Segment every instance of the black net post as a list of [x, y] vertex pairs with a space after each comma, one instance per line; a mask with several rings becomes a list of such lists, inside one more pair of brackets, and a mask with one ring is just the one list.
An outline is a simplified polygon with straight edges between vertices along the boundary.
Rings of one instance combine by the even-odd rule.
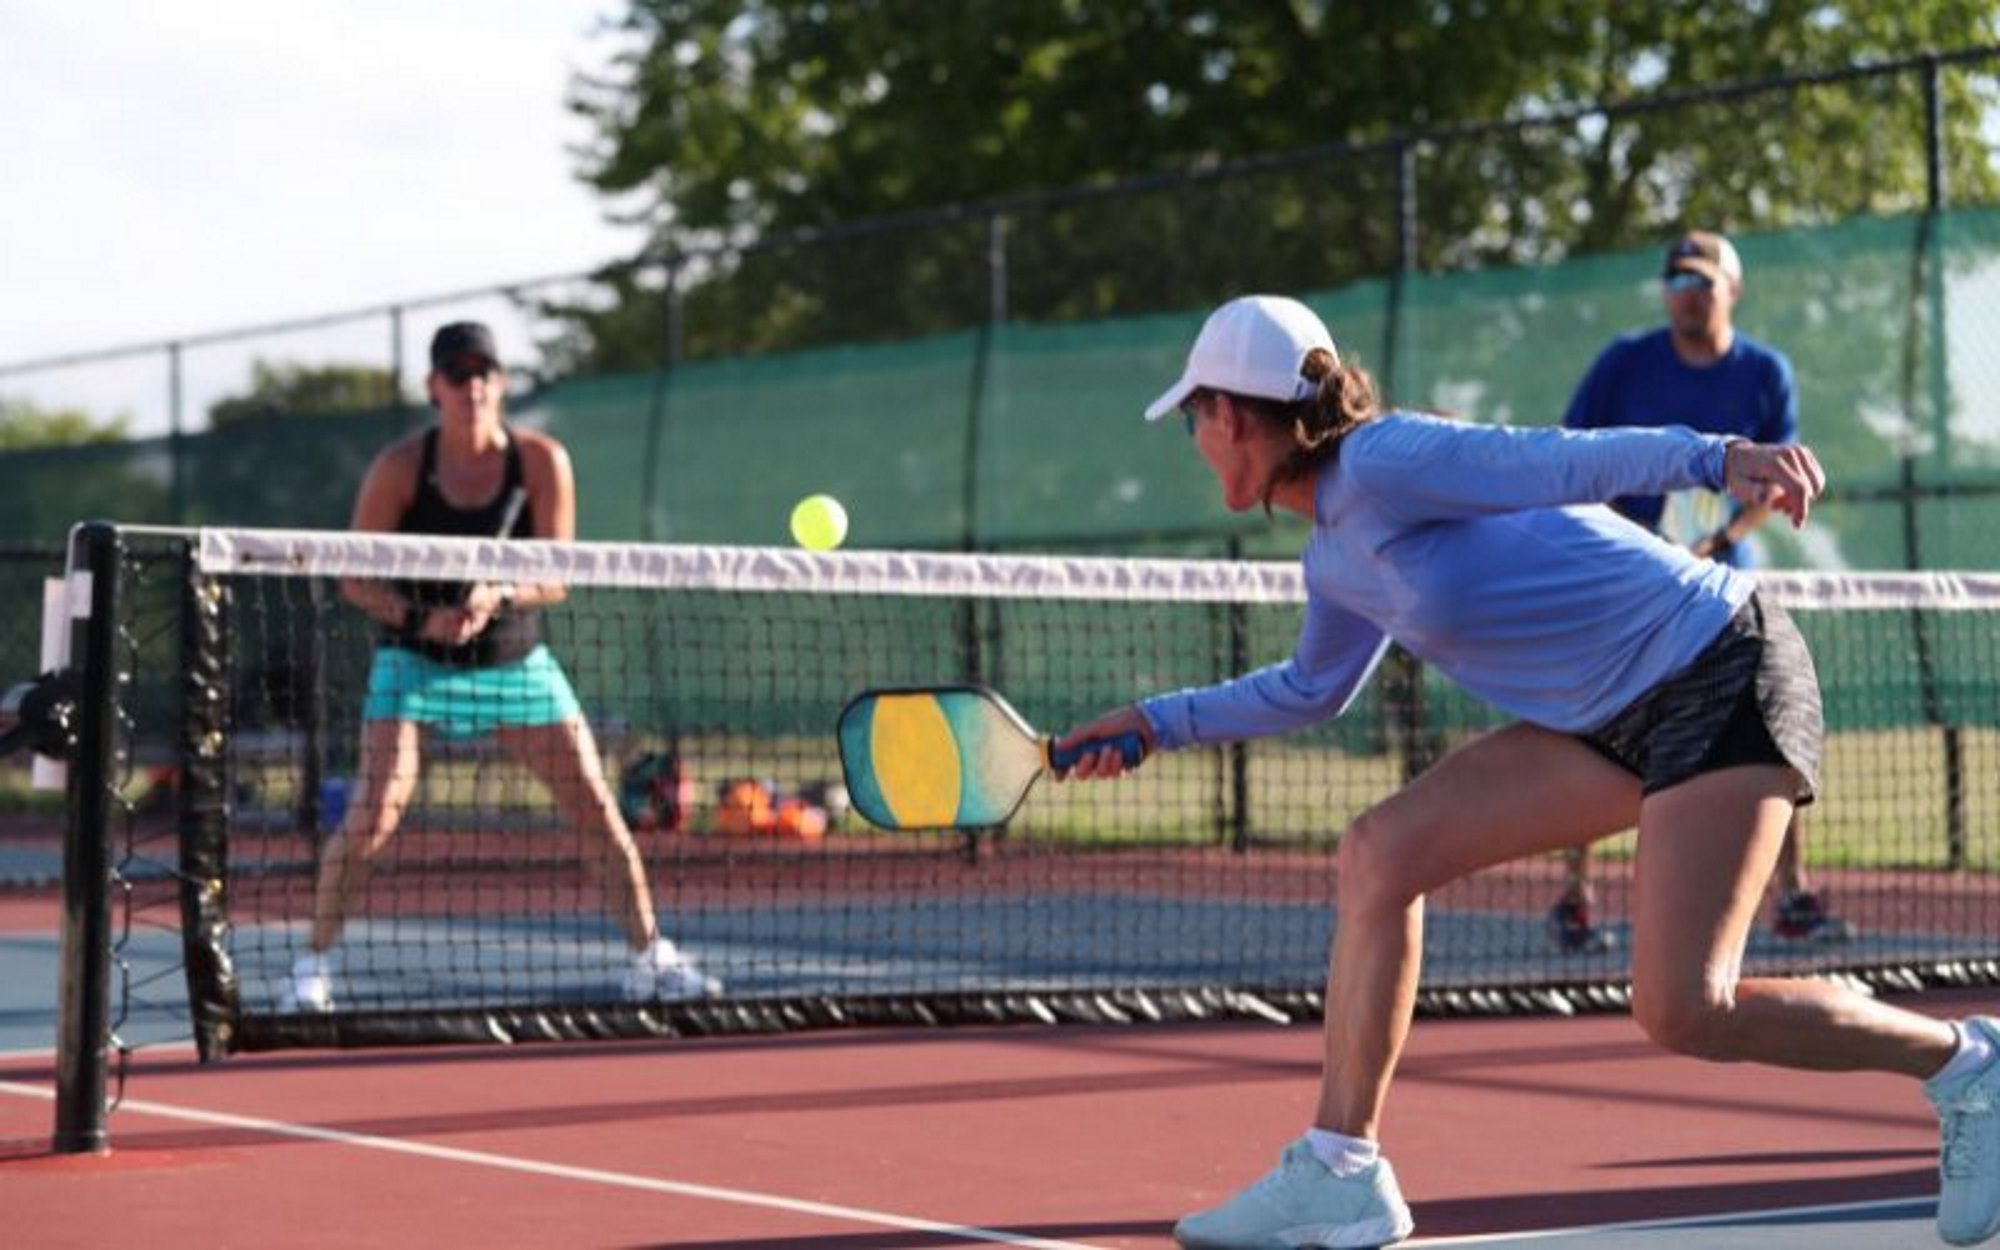
[[80, 593], [79, 573], [87, 579], [89, 616], [72, 623], [71, 664], [80, 677], [77, 747], [68, 778], [68, 820], [64, 849], [57, 1036], [55, 1126], [51, 1149], [58, 1154], [105, 1153], [109, 1150], [106, 1095], [110, 1045], [109, 992], [111, 973], [111, 885], [110, 830], [118, 716], [118, 629], [120, 540], [116, 527], [100, 522], [80, 526], [72, 539], [70, 591]]

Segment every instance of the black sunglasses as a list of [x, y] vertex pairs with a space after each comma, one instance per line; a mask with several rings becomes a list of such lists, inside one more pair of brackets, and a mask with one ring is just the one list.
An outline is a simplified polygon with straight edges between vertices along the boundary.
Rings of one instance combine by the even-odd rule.
[[1662, 280], [1668, 291], [1677, 293], [1698, 290], [1712, 290], [1715, 284], [1713, 280], [1706, 275], [1690, 271], [1676, 271]]
[[1177, 406], [1184, 418], [1186, 431], [1190, 438], [1195, 436], [1197, 423], [1200, 413], [1194, 399], [1190, 397]]

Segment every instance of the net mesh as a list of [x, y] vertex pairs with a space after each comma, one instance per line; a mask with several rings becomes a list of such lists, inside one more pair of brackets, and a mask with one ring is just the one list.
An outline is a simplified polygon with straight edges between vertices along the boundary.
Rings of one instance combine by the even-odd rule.
[[[135, 630], [182, 646], [133, 649], [134, 668], [182, 674], [129, 683], [134, 750], [176, 756], [189, 779], [209, 769], [218, 801], [179, 803], [183, 893], [195, 1024], [210, 1052], [300, 1044], [608, 1036], [858, 1022], [1310, 1014], [1317, 1006], [1334, 914], [1334, 858], [1341, 829], [1436, 752], [1502, 722], [1433, 674], [1374, 684], [1340, 719], [1289, 737], [1167, 755], [1115, 783], [1038, 785], [1004, 828], [890, 835], [847, 811], [833, 727], [844, 702], [865, 687], [979, 681], [997, 687], [1038, 728], [1056, 731], [1142, 693], [1213, 681], [1289, 653], [1302, 613], [1296, 566], [1276, 562], [988, 556], [448, 539], [288, 531], [207, 530], [132, 547], [127, 562], [164, 588], [148, 610], [196, 617], [195, 628]], [[1843, 972], [1897, 984], [1993, 976], [2000, 950], [1999, 578], [1985, 575], [1771, 575], [1762, 584], [1799, 620], [1820, 666], [1830, 730], [1822, 800], [1810, 812], [1807, 858], [1814, 885], [1851, 927], [1839, 942], [1781, 938], [1768, 902], [1748, 947], [1751, 972]], [[364, 702], [377, 628], [341, 596], [343, 578], [562, 584], [567, 600], [540, 615], [543, 641], [573, 686], [605, 770], [603, 793], [565, 781], [564, 751], [519, 727], [467, 735], [427, 732], [407, 808], [391, 823], [357, 821]], [[1623, 1001], [1633, 837], [1603, 842], [1592, 871], [1607, 948], [1570, 952], [1553, 941], [1547, 917], [1562, 878], [1554, 856], [1500, 866], [1443, 889], [1430, 899], [1422, 1002], [1427, 1010], [1564, 1009]], [[297, 1011], [285, 1001], [296, 959], [308, 947], [327, 844], [346, 818], [346, 836], [383, 842], [331, 951], [333, 1011]], [[632, 975], [634, 880], [685, 957], [721, 984], [712, 998]]]

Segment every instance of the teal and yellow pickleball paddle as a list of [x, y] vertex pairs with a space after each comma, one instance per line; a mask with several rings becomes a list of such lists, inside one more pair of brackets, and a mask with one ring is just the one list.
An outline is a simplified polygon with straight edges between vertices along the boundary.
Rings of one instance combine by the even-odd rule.
[[1144, 746], [1136, 731], [1069, 752], [1055, 751], [1051, 740], [1037, 733], [999, 694], [981, 685], [867, 690], [850, 701], [839, 716], [838, 739], [851, 805], [875, 826], [891, 830], [968, 829], [996, 826], [1009, 819], [1043, 771], [1067, 769], [1086, 753], [1108, 745], [1118, 748], [1128, 768], [1137, 765], [1144, 757]]

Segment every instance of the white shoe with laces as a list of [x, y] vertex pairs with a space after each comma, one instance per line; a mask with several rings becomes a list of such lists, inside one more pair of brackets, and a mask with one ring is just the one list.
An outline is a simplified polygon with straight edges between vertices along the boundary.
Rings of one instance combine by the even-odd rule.
[[623, 979], [623, 995], [629, 1001], [684, 1001], [714, 997], [722, 992], [721, 982], [703, 972], [668, 939], [658, 938], [650, 947], [634, 953]]
[[289, 1013], [326, 1013], [333, 1009], [331, 986], [332, 977], [330, 963], [323, 954], [309, 951], [295, 957], [289, 979], [281, 992], [280, 1010]]
[[1380, 1158], [1365, 1170], [1350, 1176], [1335, 1176], [1315, 1155], [1303, 1136], [1286, 1146], [1275, 1169], [1222, 1206], [1186, 1217], [1174, 1227], [1175, 1240], [1188, 1250], [1282, 1250], [1311, 1247], [1343, 1248], [1383, 1246], [1409, 1236], [1414, 1223], [1387, 1159]]
[[[1942, 1142], [1937, 1226], [1940, 1238], [1953, 1245], [1975, 1245], [2000, 1233], [2000, 1060], [1941, 1091], [1926, 1089], [1940, 1116]], [[1964, 1020], [1962, 1028], [1979, 1030], [1995, 1045], [2000, 1047], [2000, 1021], [1986, 1016]]]

